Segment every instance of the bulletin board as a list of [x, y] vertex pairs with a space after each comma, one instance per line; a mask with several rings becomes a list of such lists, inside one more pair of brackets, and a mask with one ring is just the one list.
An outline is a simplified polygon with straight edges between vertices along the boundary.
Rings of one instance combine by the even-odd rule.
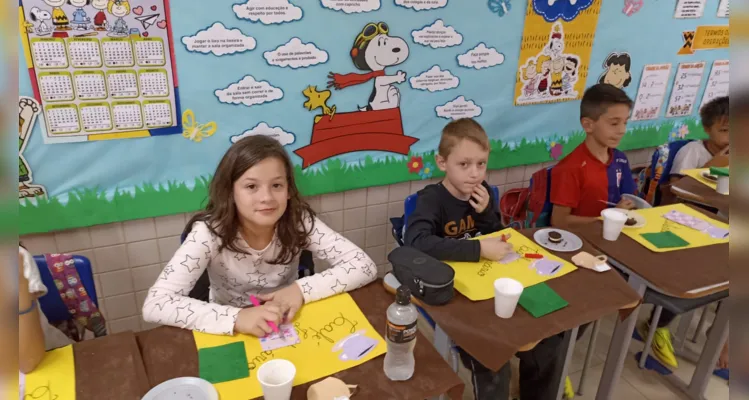
[[[307, 196], [441, 176], [433, 160], [442, 127], [451, 120], [469, 116], [480, 122], [491, 138], [490, 170], [557, 160], [572, 151], [585, 138], [579, 122], [579, 101], [586, 88], [601, 81], [623, 88], [636, 103], [620, 150], [651, 147], [682, 138], [704, 138], [697, 110], [709, 99], [729, 93], [728, 0], [645, 1], [641, 0], [500, 0], [478, 1], [436, 0], [244, 0], [223, 4], [193, 0], [182, 0], [170, 7], [168, 0], [20, 0], [19, 9], [20, 48], [27, 56], [19, 61], [19, 193], [21, 234], [70, 228], [198, 210], [205, 204], [208, 184], [220, 158], [231, 145], [242, 137], [259, 134], [274, 137], [289, 151], [300, 190]], [[50, 132], [50, 113], [69, 115], [73, 104], [82, 120], [81, 103], [90, 116], [119, 107], [128, 118], [139, 108], [143, 116], [147, 106], [164, 111], [169, 102], [170, 126], [104, 130], [102, 118], [94, 118], [97, 132]], [[136, 48], [143, 41], [152, 57], [153, 41], [162, 42], [164, 65], [98, 66], [89, 55], [115, 39]], [[84, 49], [64, 68], [41, 68], [33, 56], [33, 42], [60, 49]], [[74, 81], [103, 82], [109, 97], [81, 100]], [[138, 97], [112, 99], [108, 78], [114, 74], [112, 85], [137, 81]], [[40, 86], [42, 80], [52, 82], [58, 99], [45, 98]], [[74, 100], [57, 82], [72, 79]], [[154, 89], [160, 96], [144, 95]]]

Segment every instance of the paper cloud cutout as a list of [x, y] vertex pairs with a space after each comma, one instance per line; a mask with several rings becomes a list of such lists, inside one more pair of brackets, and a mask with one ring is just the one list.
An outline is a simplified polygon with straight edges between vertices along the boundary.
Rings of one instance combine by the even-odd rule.
[[566, 21], [572, 21], [579, 13], [592, 5], [595, 0], [531, 0], [535, 12], [543, 17], [548, 22], [553, 22], [560, 18]]
[[471, 100], [466, 100], [464, 96], [459, 96], [456, 98], [441, 106], [437, 106], [435, 109], [437, 116], [443, 118], [450, 119], [471, 118], [480, 116], [482, 113], [482, 108], [476, 104]]
[[412, 36], [415, 43], [434, 48], [442, 48], [460, 45], [463, 40], [463, 36], [459, 33], [451, 26], [446, 26], [443, 20], [437, 19], [435, 22], [420, 29], [412, 31]]
[[446, 90], [458, 87], [460, 82], [460, 79], [452, 74], [449, 70], [442, 70], [438, 65], [434, 65], [431, 69], [427, 70], [416, 76], [410, 78], [409, 82], [414, 89], [425, 90], [432, 92]]
[[267, 63], [274, 66], [295, 68], [307, 67], [318, 64], [324, 63], [328, 61], [328, 53], [316, 47], [315, 43], [303, 43], [299, 38], [295, 37], [285, 44], [278, 47], [274, 50], [264, 52], [264, 57]]
[[234, 4], [232, 8], [237, 17], [241, 19], [247, 19], [253, 22], [260, 22], [264, 24], [279, 24], [298, 20], [302, 19], [303, 13], [301, 8], [290, 3], [289, 0], [248, 0], [244, 3], [238, 4]]
[[371, 12], [379, 9], [381, 5], [381, 0], [320, 0], [320, 2], [323, 7], [338, 11], [341, 11], [348, 14], [355, 13]]
[[245, 137], [256, 135], [263, 135], [271, 137], [275, 139], [283, 145], [285, 146], [294, 143], [296, 138], [294, 134], [286, 131], [280, 127], [270, 127], [266, 122], [260, 122], [253, 128], [249, 129], [238, 135], [231, 136], [230, 139], [231, 143], [235, 143]]
[[282, 90], [269, 84], [267, 81], [256, 81], [254, 77], [247, 75], [239, 81], [230, 85], [224, 89], [219, 89], [214, 92], [220, 102], [234, 104], [243, 104], [247, 106], [251, 106], [270, 102], [281, 99], [284, 95]]
[[182, 42], [186, 47], [188, 51], [204, 53], [205, 54], [212, 53], [215, 55], [220, 56], [252, 50], [256, 47], [256, 41], [253, 37], [245, 35], [238, 29], [227, 29], [221, 22], [216, 22], [208, 28], [198, 31], [194, 36], [182, 36]]
[[446, 6], [448, 0], [395, 0], [395, 4], [405, 8], [410, 8], [419, 11], [431, 10], [433, 9], [442, 8]]
[[457, 56], [457, 61], [459, 65], [463, 67], [479, 69], [492, 67], [503, 63], [505, 58], [503, 54], [498, 52], [495, 48], [489, 48], [483, 43], [479, 43], [477, 46], [465, 53]]

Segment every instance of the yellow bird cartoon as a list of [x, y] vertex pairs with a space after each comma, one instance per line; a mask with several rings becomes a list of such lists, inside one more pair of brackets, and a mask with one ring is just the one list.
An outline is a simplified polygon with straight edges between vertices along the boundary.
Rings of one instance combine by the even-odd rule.
[[[315, 86], [309, 86], [303, 91], [303, 95], [308, 99], [304, 104], [304, 107], [311, 111], [319, 108], [322, 109], [323, 115], [329, 115], [329, 119], [332, 120], [336, 111], [336, 106], [334, 105], [330, 107], [326, 104], [331, 95], [331, 91], [329, 90], [318, 91]], [[319, 122], [323, 117], [319, 115], [315, 117], [315, 123]]]

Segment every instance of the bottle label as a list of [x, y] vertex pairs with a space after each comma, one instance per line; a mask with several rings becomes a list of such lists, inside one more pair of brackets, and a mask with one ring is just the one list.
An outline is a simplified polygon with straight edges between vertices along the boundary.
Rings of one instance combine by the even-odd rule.
[[388, 340], [394, 343], [407, 343], [415, 339], [416, 335], [417, 327], [416, 328], [417, 323], [415, 320], [412, 324], [404, 325], [397, 325], [387, 321], [387, 336]]

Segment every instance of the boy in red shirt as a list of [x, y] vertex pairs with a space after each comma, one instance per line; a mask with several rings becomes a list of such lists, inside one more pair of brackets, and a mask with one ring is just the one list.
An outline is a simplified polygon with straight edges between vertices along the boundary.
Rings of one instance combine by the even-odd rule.
[[552, 176], [550, 200], [553, 205], [551, 225], [562, 228], [591, 223], [597, 220], [602, 210], [615, 203], [617, 208], [634, 209], [634, 202], [622, 198], [622, 194], [634, 194], [635, 186], [627, 157], [624, 153], [616, 149], [625, 133], [630, 111], [633, 103], [624, 91], [609, 84], [597, 84], [586, 90], [581, 103], [580, 122], [587, 136], [583, 142], [552, 169]]

